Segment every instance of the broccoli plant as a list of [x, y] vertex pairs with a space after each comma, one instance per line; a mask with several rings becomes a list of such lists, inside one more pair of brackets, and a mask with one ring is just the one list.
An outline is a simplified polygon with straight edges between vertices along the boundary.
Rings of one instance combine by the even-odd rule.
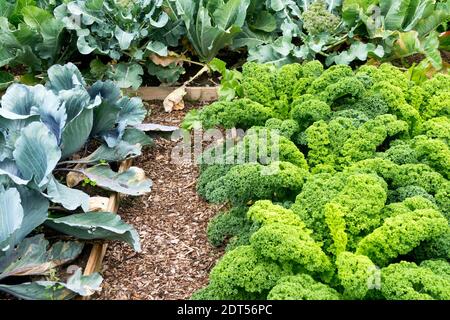
[[179, 39], [184, 31], [177, 21], [172, 20], [163, 8], [163, 1], [148, 0], [130, 1], [115, 1], [111, 0], [99, 1], [92, 1], [77, 0], [73, 1], [66, 1], [55, 9], [55, 17], [69, 30], [77, 36], [76, 44], [79, 52], [84, 55], [96, 55], [108, 57], [112, 62], [104, 65], [98, 58], [91, 61], [91, 72], [95, 78], [105, 77], [115, 81], [122, 88], [132, 88], [136, 89], [141, 85], [145, 67], [150, 74], [159, 76], [160, 80], [167, 80], [174, 83], [183, 72], [183, 68], [176, 63], [172, 63], [165, 69], [156, 65], [148, 58], [152, 55], [168, 57], [168, 46], [177, 46]]

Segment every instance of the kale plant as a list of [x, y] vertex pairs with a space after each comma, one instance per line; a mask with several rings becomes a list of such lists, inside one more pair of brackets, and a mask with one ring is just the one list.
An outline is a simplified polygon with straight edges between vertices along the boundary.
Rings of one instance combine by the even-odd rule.
[[[220, 101], [204, 107], [197, 116], [205, 127], [249, 128], [245, 136], [232, 147], [220, 144], [206, 150], [200, 161], [202, 165], [197, 189], [200, 195], [208, 201], [233, 206], [228, 213], [222, 213], [211, 221], [207, 228], [211, 244], [218, 246], [229, 240], [229, 249], [211, 272], [209, 285], [193, 295], [192, 299], [387, 299], [391, 300], [430, 299], [447, 300], [450, 296], [450, 235], [449, 168], [450, 148], [449, 75], [439, 74], [419, 84], [411, 80], [408, 74], [387, 63], [377, 66], [363, 66], [354, 71], [349, 66], [336, 65], [326, 69], [317, 60], [303, 64], [289, 64], [278, 69], [271, 65], [249, 62], [244, 65], [240, 85], [241, 97], [228, 101]], [[202, 162], [222, 149], [226, 150], [222, 158], [245, 160], [213, 163]], [[278, 157], [273, 159], [267, 151], [276, 146]], [[255, 140], [254, 135], [262, 135], [265, 139]], [[260, 153], [268, 156], [259, 159]]]

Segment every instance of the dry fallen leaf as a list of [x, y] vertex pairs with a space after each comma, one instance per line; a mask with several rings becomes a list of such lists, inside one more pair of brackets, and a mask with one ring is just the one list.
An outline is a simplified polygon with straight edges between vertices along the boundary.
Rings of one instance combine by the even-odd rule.
[[166, 67], [173, 63], [180, 64], [183, 62], [184, 57], [177, 54], [173, 52], [169, 52], [169, 55], [165, 57], [164, 56], [160, 56], [154, 53], [151, 54], [149, 58], [154, 64]]
[[[85, 176], [78, 172], [72, 171], [67, 174], [66, 179], [66, 185], [70, 188], [72, 188], [76, 186], [81, 182], [84, 180]], [[78, 170], [81, 169], [86, 168], [86, 164], [79, 163], [73, 168]], [[77, 154], [73, 156], [73, 160], [80, 160], [81, 156]]]
[[168, 95], [163, 102], [163, 105], [166, 112], [171, 112], [174, 110], [183, 110], [185, 106], [183, 98], [186, 94], [186, 90], [185, 86], [181, 86], [181, 87], [177, 89]]
[[72, 188], [76, 186], [81, 182], [83, 181], [85, 177], [83, 174], [76, 172], [69, 172], [66, 177], [66, 183], [69, 188]]

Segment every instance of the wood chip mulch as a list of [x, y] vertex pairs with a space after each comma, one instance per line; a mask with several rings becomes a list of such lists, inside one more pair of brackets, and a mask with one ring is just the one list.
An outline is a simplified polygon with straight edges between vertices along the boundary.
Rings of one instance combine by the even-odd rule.
[[[135, 226], [141, 238], [142, 252], [137, 254], [126, 244], [114, 242], [109, 245], [103, 265], [103, 291], [94, 299], [188, 299], [194, 292], [207, 284], [209, 272], [224, 251], [213, 247], [208, 242], [206, 236], [207, 222], [217, 213], [218, 208], [207, 203], [197, 195], [195, 188], [198, 171], [194, 163], [178, 164], [171, 163], [171, 150], [178, 143], [169, 140], [171, 138], [157, 138], [153, 147], [145, 151], [141, 157], [135, 161], [134, 165], [143, 168], [153, 181], [152, 192], [144, 197], [136, 198], [127, 197], [122, 199], [119, 213], [125, 221]], [[187, 110], [179, 111], [168, 114], [163, 112], [161, 104], [151, 104], [152, 113], [147, 120], [149, 122], [170, 125], [179, 125], [185, 114], [192, 106], [188, 106]]]

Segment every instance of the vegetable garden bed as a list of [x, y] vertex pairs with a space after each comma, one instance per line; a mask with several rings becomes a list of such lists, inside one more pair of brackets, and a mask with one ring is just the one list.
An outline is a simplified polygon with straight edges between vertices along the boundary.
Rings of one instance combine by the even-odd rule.
[[[125, 299], [450, 299], [450, 78], [448, 74], [450, 42], [450, 0], [154, 0], [0, 0], [0, 297], [28, 299], [68, 299], [72, 298]], [[108, 249], [105, 241], [115, 241]]]

